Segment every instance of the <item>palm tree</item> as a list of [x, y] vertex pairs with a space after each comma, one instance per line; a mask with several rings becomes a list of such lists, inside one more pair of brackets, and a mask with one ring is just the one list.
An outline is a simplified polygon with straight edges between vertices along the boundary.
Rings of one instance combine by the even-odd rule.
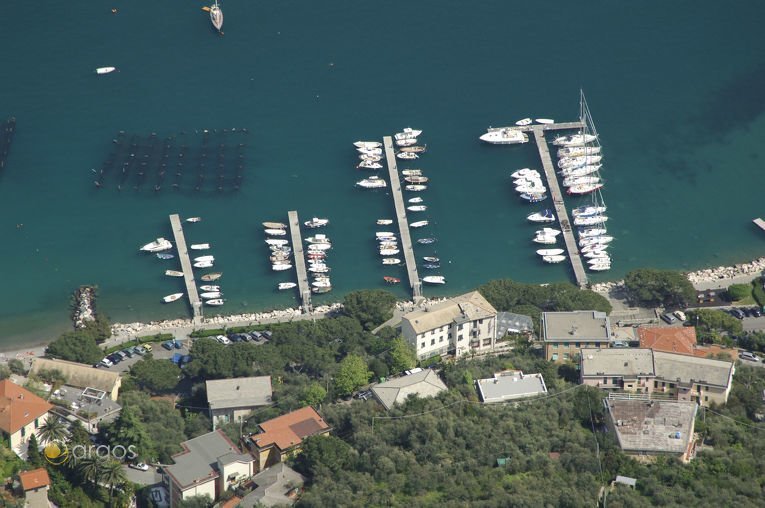
[[49, 416], [39, 429], [39, 436], [42, 442], [46, 443], [54, 441], [65, 441], [68, 436], [68, 432], [65, 425], [62, 420], [55, 416]]
[[127, 478], [121, 463], [115, 460], [108, 460], [102, 465], [101, 476], [101, 481], [109, 485], [109, 505], [113, 507], [113, 491], [115, 486], [122, 486], [127, 482]]
[[96, 454], [89, 454], [77, 460], [77, 469], [84, 479], [92, 482], [97, 486], [100, 479], [101, 479], [106, 462], [106, 459]]

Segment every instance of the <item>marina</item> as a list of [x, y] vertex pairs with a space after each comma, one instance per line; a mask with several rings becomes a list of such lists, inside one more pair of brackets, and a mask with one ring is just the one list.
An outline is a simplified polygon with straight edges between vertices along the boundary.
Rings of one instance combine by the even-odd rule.
[[303, 245], [300, 228], [300, 223], [297, 211], [288, 211], [288, 221], [292, 245], [292, 250], [297, 278], [298, 289], [302, 300], [302, 308], [304, 313], [310, 313], [312, 308], [311, 297], [311, 291], [306, 268]]
[[401, 186], [401, 182], [397, 165], [392, 136], [385, 136], [383, 141], [391, 186], [391, 192], [393, 199], [396, 212], [396, 218], [398, 222], [401, 242], [401, 249], [403, 253], [410, 285], [414, 301], [417, 302], [422, 298], [422, 286], [419, 278], [406, 211], [406, 207], [403, 196]]
[[181, 266], [186, 287], [186, 291], [193, 314], [193, 323], [196, 325], [201, 324], [203, 315], [202, 312], [202, 304], [197, 289], [192, 266], [188, 251], [181, 221], [178, 214], [171, 214], [169, 217], [172, 231], [174, 236], [177, 253], [181, 262]]

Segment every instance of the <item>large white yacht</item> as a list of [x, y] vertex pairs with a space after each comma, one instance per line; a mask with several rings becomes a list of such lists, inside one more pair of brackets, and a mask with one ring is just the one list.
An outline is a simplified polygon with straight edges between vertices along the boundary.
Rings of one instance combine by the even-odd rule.
[[144, 245], [140, 249], [141, 251], [150, 252], [160, 252], [166, 250], [172, 249], [172, 242], [161, 237], [154, 241]]
[[220, 32], [222, 28], [223, 22], [223, 14], [221, 8], [216, 0], [214, 5], [210, 6], [210, 18], [213, 26]]
[[497, 129], [488, 129], [487, 133], [480, 136], [480, 140], [492, 144], [517, 144], [529, 142], [529, 138], [527, 134], [514, 128], [499, 128]]

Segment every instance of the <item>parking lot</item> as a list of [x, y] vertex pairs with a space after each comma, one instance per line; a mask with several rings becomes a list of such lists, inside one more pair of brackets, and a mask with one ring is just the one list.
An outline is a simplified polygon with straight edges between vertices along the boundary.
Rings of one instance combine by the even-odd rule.
[[[163, 347], [159, 344], [153, 344], [151, 353], [155, 359], [171, 359], [175, 353], [179, 353], [183, 355], [189, 355], [189, 349], [186, 343], [189, 341], [178, 341], [182, 348], [178, 349], [174, 348], [170, 350]], [[101, 367], [113, 372], [122, 373], [128, 371], [130, 367], [146, 355], [140, 355], [134, 354], [132, 357], [124, 359], [119, 363], [109, 368]], [[131, 345], [126, 345], [125, 348], [134, 347]]]

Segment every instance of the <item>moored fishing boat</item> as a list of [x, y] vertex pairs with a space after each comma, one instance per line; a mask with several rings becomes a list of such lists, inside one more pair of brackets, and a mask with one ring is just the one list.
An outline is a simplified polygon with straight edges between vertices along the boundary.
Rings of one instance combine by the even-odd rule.
[[445, 284], [446, 281], [444, 276], [437, 275], [435, 276], [429, 276], [423, 277], [422, 281], [426, 283], [433, 284]]
[[285, 239], [278, 239], [269, 238], [265, 239], [265, 243], [272, 246], [286, 246], [289, 242], [289, 240]]
[[196, 262], [207, 261], [214, 261], [214, 256], [210, 255], [204, 255], [206, 256], [201, 256], [194, 258], [195, 263]]
[[423, 191], [427, 189], [426, 185], [417, 184], [414, 184], [410, 185], [406, 185], [405, 188], [406, 190], [414, 192], [418, 192]]
[[331, 244], [329, 243], [318, 243], [316, 244], [309, 244], [307, 249], [309, 250], [307, 251], [323, 251], [331, 249]]
[[543, 201], [547, 199], [547, 195], [543, 193], [533, 193], [531, 194], [527, 193], [523, 193], [519, 196], [523, 199], [529, 202], [534, 203]]
[[589, 270], [594, 271], [605, 271], [610, 270], [611, 266], [610, 262], [606, 262], [608, 263], [593, 264], [588, 266]]
[[413, 228], [418, 228], [426, 226], [429, 224], [429, 221], [425, 220], [421, 220], [423, 221], [417, 221], [410, 224], [410, 227]]
[[407, 207], [407, 210], [414, 212], [419, 212], [428, 210], [426, 205], [413, 205]]
[[204, 292], [200, 294], [200, 297], [204, 299], [214, 299], [222, 297], [222, 293], [218, 291], [210, 291], [208, 292]]
[[264, 228], [269, 229], [286, 229], [287, 225], [283, 223], [279, 222], [263, 222], [262, 224]]
[[264, 232], [266, 235], [273, 236], [285, 236], [286, 234], [286, 230], [284, 229], [265, 229]]
[[176, 293], [168, 295], [162, 298], [164, 303], [169, 303], [177, 300], [183, 297], [184, 293], [180, 292], [182, 293]]
[[409, 203], [414, 204], [421, 203], [425, 200], [423, 198], [418, 196], [418, 197], [409, 198], [407, 201]]
[[554, 256], [561, 255], [564, 253], [564, 249], [540, 249], [536, 251], [536, 253], [541, 256]]
[[388, 276], [384, 276], [383, 279], [386, 283], [391, 284], [396, 284], [400, 283], [400, 279], [398, 278]]
[[210, 248], [210, 244], [208, 243], [203, 243], [199, 244], [191, 244], [190, 247], [191, 250], [206, 250]]
[[396, 255], [400, 253], [399, 249], [395, 248], [381, 248], [379, 252], [380, 256], [392, 256]]
[[535, 243], [546, 244], [551, 245], [557, 243], [557, 239], [555, 236], [545, 235], [537, 235], [532, 239]]
[[414, 137], [413, 138], [395, 139], [395, 144], [400, 147], [405, 147], [414, 145], [417, 143], [417, 139], [418, 138]]
[[198, 288], [203, 291], [220, 291], [220, 286], [216, 285], [202, 285]]
[[225, 303], [223, 299], [211, 299], [213, 300], [208, 300], [204, 301], [204, 304], [210, 306], [221, 306]]
[[289, 270], [292, 268], [292, 264], [283, 262], [281, 263], [276, 263], [272, 265], [272, 270], [275, 271], [282, 271]]
[[549, 263], [559, 263], [565, 260], [567, 256], [561, 255], [545, 255], [547, 256], [542, 256], [543, 261]]
[[166, 276], [177, 277], [183, 277], [184, 275], [185, 274], [181, 271], [171, 270], [166, 270], [165, 273]]
[[536, 118], [535, 121], [540, 124], [553, 124], [555, 123], [554, 119], [544, 118]]
[[331, 291], [332, 287], [330, 286], [328, 287], [312, 287], [311, 289], [312, 293], [319, 294], [327, 293]]
[[210, 281], [214, 281], [219, 279], [223, 276], [221, 272], [212, 272], [214, 273], [203, 274], [199, 279], [206, 282]]
[[282, 282], [278, 284], [278, 290], [285, 290], [294, 288], [298, 285], [297, 284], [293, 282]]
[[211, 261], [198, 261], [200, 262], [195, 262], [193, 265], [194, 268], [209, 268], [213, 266], [213, 262]]
[[376, 222], [377, 225], [388, 225], [393, 224], [393, 220], [391, 219], [378, 219]]
[[382, 264], [385, 265], [396, 265], [401, 264], [401, 260], [398, 258], [383, 258], [382, 260]]
[[423, 176], [405, 176], [404, 181], [414, 184], [423, 184], [428, 182], [430, 178]]
[[547, 227], [542, 229], [535, 232], [538, 235], [557, 236], [562, 233], [561, 232], [560, 230], [552, 228], [547, 228]]

